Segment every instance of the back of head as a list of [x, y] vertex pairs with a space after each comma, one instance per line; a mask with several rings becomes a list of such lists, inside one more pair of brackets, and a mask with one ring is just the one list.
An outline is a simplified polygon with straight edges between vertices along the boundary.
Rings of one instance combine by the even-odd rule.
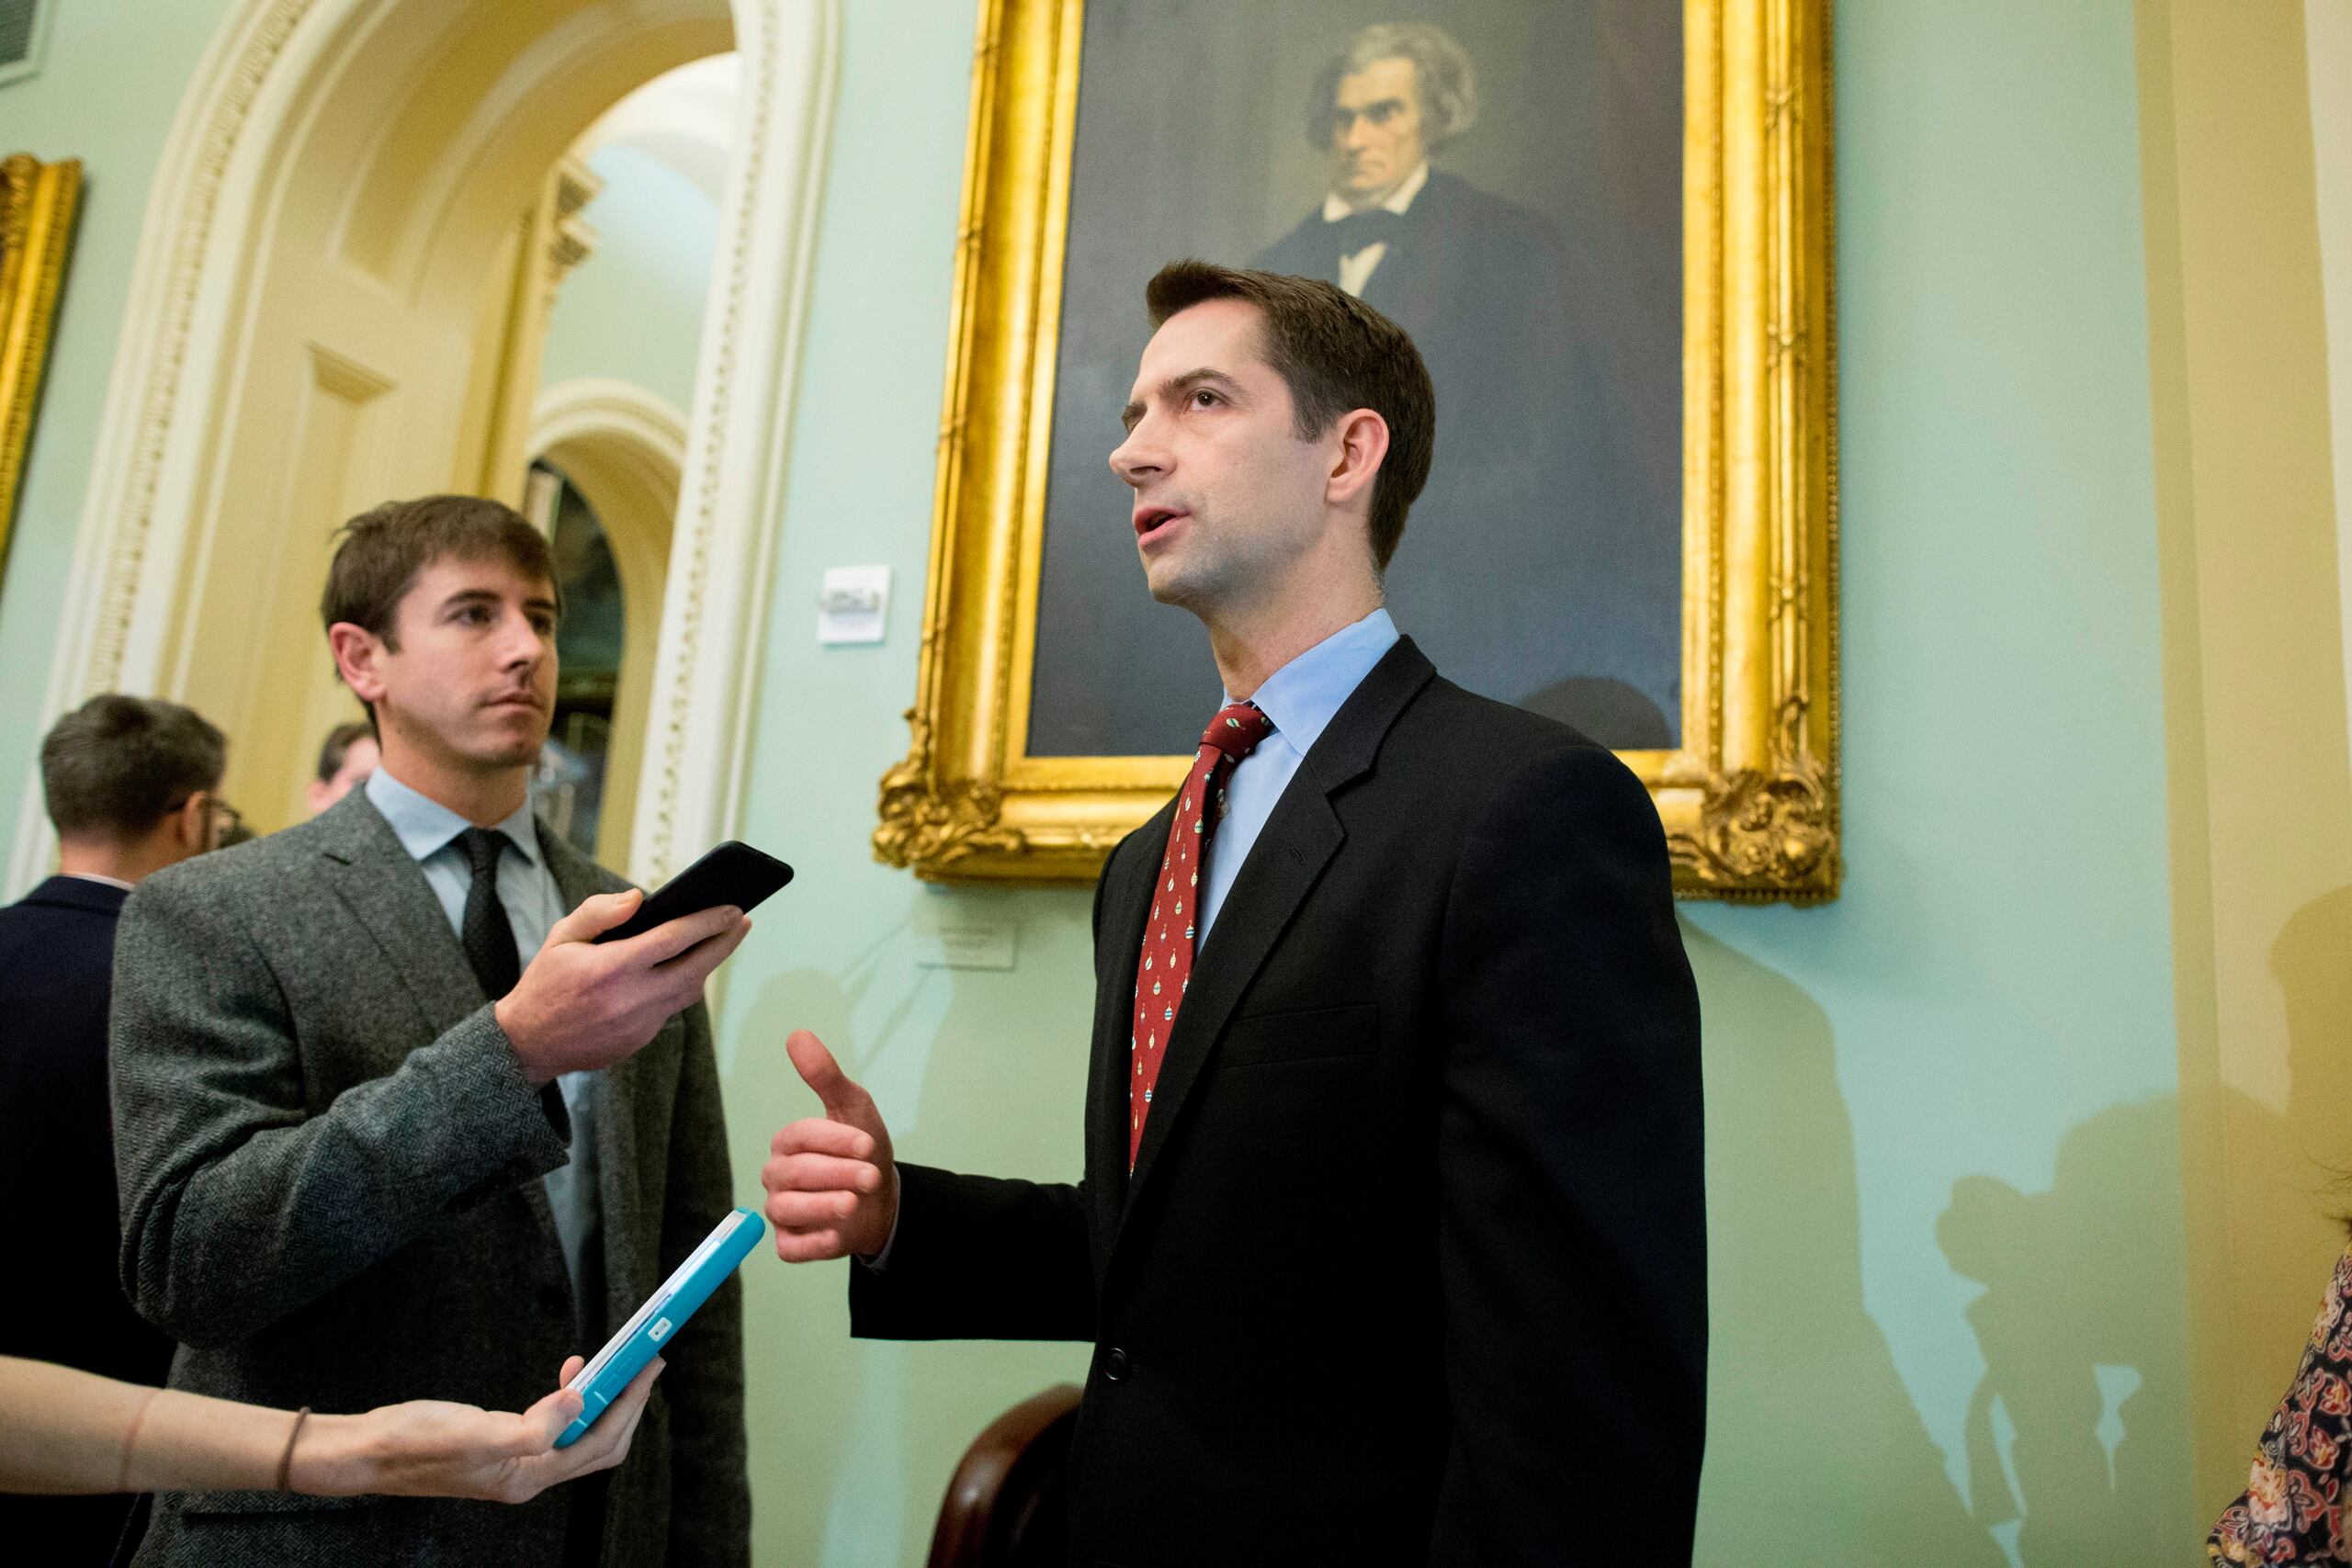
[[442, 558], [506, 560], [526, 577], [553, 582], [554, 573], [548, 539], [514, 509], [489, 498], [445, 494], [384, 503], [351, 519], [344, 527], [322, 594], [321, 611], [325, 627], [346, 622], [363, 628], [395, 649], [398, 604], [426, 567]]
[[1388, 428], [1389, 443], [1370, 502], [1369, 533], [1375, 570], [1385, 570], [1400, 540], [1409, 509], [1427, 481], [1435, 444], [1436, 397], [1430, 377], [1408, 333], [1376, 310], [1326, 281], [1185, 260], [1164, 266], [1147, 286], [1147, 305], [1155, 329], [1181, 311], [1213, 299], [1238, 299], [1257, 306], [1265, 319], [1264, 357], [1290, 389], [1296, 434], [1303, 441], [1317, 438], [1343, 415], [1360, 408], [1379, 413]]
[[225, 740], [220, 730], [193, 710], [167, 701], [110, 694], [96, 696], [58, 721], [42, 743], [40, 761], [44, 798], [61, 839], [125, 842], [141, 838], [197, 793], [218, 790], [225, 769]]
[[326, 736], [317, 760], [315, 780], [321, 784], [331, 783], [343, 769], [353, 745], [361, 740], [373, 739], [375, 731], [371, 723], [365, 721], [352, 721], [335, 726]]

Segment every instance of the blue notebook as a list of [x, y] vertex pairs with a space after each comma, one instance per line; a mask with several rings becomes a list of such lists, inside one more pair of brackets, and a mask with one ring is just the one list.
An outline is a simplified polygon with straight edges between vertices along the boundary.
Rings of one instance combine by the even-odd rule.
[[763, 1235], [763, 1222], [754, 1211], [738, 1207], [719, 1224], [567, 1386], [583, 1394], [583, 1410], [556, 1440], [556, 1449], [569, 1448], [587, 1432], [603, 1412], [747, 1257]]

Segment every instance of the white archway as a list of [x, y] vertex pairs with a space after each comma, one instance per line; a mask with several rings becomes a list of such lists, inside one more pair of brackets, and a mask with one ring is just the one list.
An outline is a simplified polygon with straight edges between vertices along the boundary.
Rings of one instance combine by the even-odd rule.
[[597, 856], [610, 864], [624, 862], [635, 829], [634, 806], [647, 733], [658, 637], [647, 633], [660, 625], [686, 445], [684, 419], [651, 392], [628, 381], [594, 377], [546, 387], [537, 400], [526, 450], [529, 459], [548, 461], [585, 499], [602, 525], [620, 580], [625, 631]]
[[[45, 703], [52, 716], [97, 690], [227, 693], [230, 708], [281, 713], [310, 699], [284, 682], [282, 649], [238, 647], [223, 632], [240, 622], [289, 626], [288, 605], [316, 592], [324, 528], [368, 501], [450, 484], [461, 411], [444, 369], [453, 344], [413, 325], [472, 318], [485, 255], [562, 147], [628, 89], [682, 62], [732, 46], [741, 59], [741, 97], [684, 447], [629, 872], [660, 880], [737, 820], [760, 626], [776, 526], [815, 204], [835, 70], [836, 0], [236, 0], [186, 95], [153, 187]], [[54, 851], [33, 789], [16, 837], [10, 885], [28, 886]], [[303, 310], [328, 325], [301, 338]]]

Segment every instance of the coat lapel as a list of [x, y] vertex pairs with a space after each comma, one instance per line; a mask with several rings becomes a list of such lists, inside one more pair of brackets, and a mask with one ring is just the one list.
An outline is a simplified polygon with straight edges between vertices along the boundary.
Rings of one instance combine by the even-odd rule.
[[1136, 967], [1150, 902], [1151, 885], [1164, 853], [1175, 805], [1173, 799], [1124, 844], [1105, 869], [1102, 905], [1094, 1055], [1090, 1073], [1085, 1160], [1095, 1235], [1104, 1243], [1094, 1249], [1098, 1288], [1107, 1262], [1109, 1240], [1116, 1232], [1128, 1188], [1126, 1162], [1130, 1084], [1131, 1036]]
[[355, 789], [320, 820], [324, 876], [334, 893], [370, 934], [398, 975], [434, 1037], [444, 1033], [484, 1004], [484, 997], [458, 937], [420, 868], [363, 790]]
[[[1254, 843], [1198, 956], [1160, 1067], [1135, 1169], [1129, 1179], [1124, 1213], [1130, 1213], [1181, 1117], [1184, 1104], [1235, 1009], [1332, 857], [1340, 851], [1346, 836], [1330, 797], [1371, 768], [1381, 741], [1405, 706], [1435, 672], [1409, 638], [1401, 638], [1356, 688], [1308, 753]], [[1130, 948], [1138, 953], [1150, 890], [1147, 883], [1134, 907]]]

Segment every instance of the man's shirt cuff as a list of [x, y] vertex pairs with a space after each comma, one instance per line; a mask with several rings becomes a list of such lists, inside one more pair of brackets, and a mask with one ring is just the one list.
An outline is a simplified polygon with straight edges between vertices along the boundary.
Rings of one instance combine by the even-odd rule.
[[[899, 1189], [900, 1206], [899, 1212], [895, 1213], [891, 1231], [882, 1248], [871, 1257], [857, 1256], [856, 1260], [860, 1265], [876, 1272], [885, 1269], [893, 1250], [903, 1209], [903, 1184]], [[894, 1165], [894, 1180], [898, 1173]]]

